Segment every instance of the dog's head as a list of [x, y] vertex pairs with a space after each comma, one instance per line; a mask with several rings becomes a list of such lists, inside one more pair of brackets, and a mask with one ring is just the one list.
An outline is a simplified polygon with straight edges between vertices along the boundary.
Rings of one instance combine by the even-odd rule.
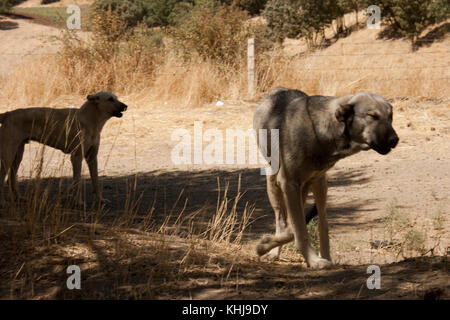
[[378, 95], [370, 93], [357, 93], [359, 94], [344, 97], [338, 100], [339, 105], [336, 111], [337, 120], [345, 123], [347, 132], [351, 140], [361, 144], [363, 149], [372, 149], [383, 155], [389, 153], [397, 144], [399, 139], [395, 131], [392, 126], [393, 115], [392, 110], [392, 106], [382, 97]]
[[127, 105], [119, 101], [115, 95], [109, 92], [97, 92], [99, 93], [88, 95], [87, 97], [88, 101], [94, 104], [100, 111], [105, 113], [105, 114], [119, 118], [123, 116], [122, 112], [123, 112], [127, 109]]

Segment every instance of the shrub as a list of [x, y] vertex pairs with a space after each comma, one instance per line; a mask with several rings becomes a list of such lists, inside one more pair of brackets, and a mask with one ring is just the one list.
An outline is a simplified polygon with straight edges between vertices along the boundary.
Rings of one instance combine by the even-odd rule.
[[182, 55], [188, 58], [195, 54], [205, 60], [212, 60], [222, 62], [226, 64], [235, 65], [239, 62], [246, 52], [246, 42], [251, 33], [249, 25], [246, 22], [248, 16], [246, 12], [235, 6], [220, 5], [217, 9], [208, 7], [195, 7], [186, 13], [182, 18], [177, 20], [176, 26], [171, 32]]
[[408, 38], [411, 42], [412, 48], [413, 50], [417, 49], [416, 43], [419, 36], [427, 27], [444, 20], [449, 17], [449, 8], [445, 0], [383, 0], [379, 3], [382, 10], [382, 17], [391, 24], [390, 26], [394, 32], [398, 33], [402, 36]]
[[444, 221], [445, 223], [444, 211], [440, 210], [433, 214], [432, 219], [433, 228], [436, 230], [440, 230], [444, 229]]
[[425, 252], [425, 249], [426, 235], [422, 232], [416, 229], [412, 228], [406, 234], [404, 238], [404, 241], [406, 249], [413, 251], [417, 251], [417, 252], [421, 253]]
[[133, 27], [142, 22], [150, 27], [163, 26], [167, 26], [169, 23], [169, 17], [177, 4], [183, 2], [192, 3], [192, 0], [184, 0], [186, 1], [178, 0], [96, 0], [94, 7], [97, 10], [107, 11], [110, 8], [117, 13], [120, 18], [125, 21], [128, 27]]
[[109, 10], [114, 11], [121, 20], [125, 22], [128, 27], [132, 27], [143, 21], [147, 13], [144, 0], [96, 0], [94, 4], [94, 12], [100, 14]]
[[301, 34], [302, 27], [301, 20], [299, 20], [300, 10], [299, 2], [294, 1], [276, 0], [269, 0], [264, 10], [262, 16], [266, 19], [268, 27], [274, 40], [280, 43], [287, 37], [294, 38]]
[[315, 44], [318, 35], [322, 35], [326, 26], [330, 25], [334, 18], [341, 14], [339, 9], [335, 0], [330, 0], [317, 2], [312, 0], [269, 0], [264, 10], [263, 15], [268, 24], [268, 28], [272, 31], [272, 35], [275, 40], [281, 43], [285, 37], [294, 38], [305, 37], [309, 44]]
[[167, 26], [169, 23], [169, 17], [173, 10], [176, 4], [183, 1], [177, 0], [154, 0], [146, 2], [147, 15], [146, 13], [146, 22], [148, 26]]
[[[110, 9], [106, 12], [100, 11], [94, 12], [91, 19], [93, 31], [92, 37], [88, 40], [82, 40], [75, 32], [67, 31], [60, 40], [62, 44], [61, 55], [57, 58], [58, 70], [64, 78], [71, 79], [67, 85], [70, 91], [84, 94], [88, 92], [104, 90], [124, 92], [136, 86], [145, 86], [155, 70], [156, 66], [160, 64], [164, 57], [161, 35], [143, 24], [131, 29], [127, 27], [126, 23], [119, 18], [117, 13]], [[86, 77], [86, 70], [89, 70], [89, 77]]]
[[13, 6], [21, 2], [20, 0], [0, 0], [0, 13], [4, 13], [8, 12], [11, 8]]
[[246, 11], [250, 14], [252, 15], [259, 14], [264, 8], [268, 0], [221, 0], [221, 2], [230, 5], [235, 4], [242, 9]]

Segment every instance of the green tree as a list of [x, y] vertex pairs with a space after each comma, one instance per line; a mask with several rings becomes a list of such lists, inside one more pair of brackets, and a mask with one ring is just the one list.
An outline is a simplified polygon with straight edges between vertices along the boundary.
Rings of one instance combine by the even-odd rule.
[[[259, 14], [264, 8], [268, 0], [212, 0], [213, 1], [219, 2], [220, 4], [224, 4], [229, 6], [234, 5], [248, 12], [249, 14], [254, 15]], [[206, 0], [206, 1], [210, 1], [210, 0]]]
[[355, 12], [355, 18], [357, 26], [358, 26], [358, 15], [359, 11], [366, 9], [371, 3], [370, 2], [372, 1], [368, 0], [338, 0], [338, 6], [341, 7], [343, 14], [351, 12]]
[[301, 17], [300, 1], [291, 0], [269, 0], [262, 14], [267, 22], [267, 26], [271, 33], [272, 38], [276, 41], [280, 43], [287, 37], [294, 38], [302, 35], [303, 25]]
[[448, 18], [449, 10], [448, 0], [381, 0], [382, 16], [385, 20], [391, 23], [391, 28], [411, 41], [412, 48], [413, 50], [417, 49], [417, 40], [420, 35], [427, 27], [444, 20]]
[[5, 13], [9, 12], [9, 11], [12, 7], [13, 6], [21, 2], [19, 1], [21, 0], [0, 0], [0, 13]]
[[133, 27], [142, 22], [146, 23], [146, 25], [151, 27], [160, 26], [167, 26], [170, 22], [170, 17], [175, 7], [180, 3], [193, 3], [193, 0], [117, 0], [96, 0], [94, 7], [97, 10], [107, 11], [110, 6], [113, 11], [117, 12], [122, 20], [126, 22], [129, 27]]

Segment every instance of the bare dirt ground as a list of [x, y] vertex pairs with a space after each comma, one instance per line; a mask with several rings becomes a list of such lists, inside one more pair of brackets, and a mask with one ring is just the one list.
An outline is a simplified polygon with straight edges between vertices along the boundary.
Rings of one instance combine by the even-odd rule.
[[61, 34], [59, 29], [48, 26], [32, 23], [31, 19], [15, 16], [4, 16], [0, 15], [0, 33], [1, 37], [0, 46], [0, 56], [2, 60], [0, 67], [0, 75], [10, 72], [16, 67], [27, 59], [34, 58], [46, 54], [51, 54], [56, 52], [57, 48], [48, 42], [49, 36]]
[[[251, 128], [252, 116], [257, 102], [227, 102], [221, 107], [212, 105], [189, 109], [150, 102], [141, 105], [142, 97], [119, 97], [130, 106], [123, 118], [110, 120], [104, 128], [99, 158], [100, 173], [103, 177], [104, 197], [112, 201], [106, 211], [98, 216], [89, 211], [65, 210], [71, 227], [56, 237], [37, 242], [23, 234], [21, 218], [12, 220], [6, 210], [2, 212], [0, 235], [0, 297], [37, 299], [68, 298], [245, 299], [289, 299], [312, 298], [343, 299], [394, 299], [449, 298], [450, 291], [449, 254], [450, 165], [450, 101], [418, 98], [397, 98], [390, 101], [394, 107], [394, 125], [400, 138], [399, 146], [386, 156], [380, 156], [373, 151], [363, 152], [339, 162], [329, 173], [329, 218], [332, 252], [335, 266], [328, 270], [309, 270], [291, 245], [284, 248], [280, 262], [257, 262], [254, 246], [261, 235], [274, 232], [273, 214], [265, 192], [265, 179], [255, 166], [209, 166], [203, 165], [173, 166], [170, 153], [178, 141], [172, 141], [171, 136], [175, 129], [186, 128], [193, 134], [194, 121], [203, 121], [203, 129]], [[241, 181], [240, 190], [245, 192], [237, 205], [237, 213], [242, 214], [246, 204], [254, 208], [251, 225], [245, 230], [242, 243], [238, 245], [194, 239], [182, 231], [173, 236], [151, 232], [141, 227], [147, 223], [158, 225], [170, 214], [186, 217], [196, 214], [192, 220], [199, 225], [207, 223], [216, 211], [218, 193], [223, 193], [224, 183], [229, 182], [228, 194], [231, 199], [237, 194], [239, 177]], [[419, 243], [425, 251], [402, 250], [405, 238], [399, 234], [394, 236], [390, 248], [377, 248], [370, 244], [375, 240], [390, 240], [386, 230], [385, 217], [395, 214], [408, 218], [407, 228], [419, 230], [426, 237]], [[53, 191], [72, 174], [68, 157], [47, 149], [45, 156], [44, 181]], [[20, 20], [16, 29], [5, 30], [0, 19], [0, 33], [10, 40], [0, 42], [9, 49], [27, 41], [33, 49], [34, 40], [28, 40], [27, 35], [39, 29]], [[31, 142], [27, 147], [20, 172], [20, 187], [23, 193], [34, 180], [35, 159], [40, 147]], [[66, 266], [77, 263], [82, 269], [82, 291], [66, 290]], [[381, 290], [367, 290], [367, 265], [380, 265], [382, 278]], [[63, 97], [52, 106], [82, 105], [83, 97]], [[132, 219], [121, 220], [130, 210], [127, 200], [131, 197], [137, 200]], [[7, 61], [0, 68], [9, 68], [20, 61]], [[24, 30], [20, 35], [11, 35], [18, 30]], [[439, 214], [441, 226], [435, 226]], [[24, 243], [18, 250], [17, 242]]]

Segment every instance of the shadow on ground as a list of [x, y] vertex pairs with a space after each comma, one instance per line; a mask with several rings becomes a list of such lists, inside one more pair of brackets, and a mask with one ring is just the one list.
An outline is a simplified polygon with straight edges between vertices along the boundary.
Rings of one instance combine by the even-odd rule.
[[[450, 23], [447, 22], [434, 27], [425, 34], [421, 36], [415, 41], [414, 48], [416, 50], [422, 47], [427, 47], [431, 46], [434, 42], [442, 42], [450, 32]], [[383, 29], [378, 35], [378, 39], [386, 39], [395, 40], [403, 38], [407, 39], [399, 32], [397, 28], [392, 24]]]
[[10, 30], [18, 28], [19, 24], [13, 21], [6, 20], [4, 17], [0, 16], [0, 31], [3, 30]]
[[[243, 213], [246, 205], [255, 209], [252, 217], [254, 221], [247, 230], [246, 239], [258, 239], [262, 234], [274, 232], [274, 216], [266, 192], [266, 178], [260, 174], [260, 169], [239, 169], [231, 170], [171, 171], [155, 171], [126, 176], [112, 177], [102, 177], [103, 197], [111, 202], [105, 207], [106, 214], [103, 215], [102, 222], [107, 223], [132, 210], [136, 215], [135, 223], [137, 224], [151, 213], [154, 224], [161, 224], [169, 215], [173, 221], [181, 214], [186, 216], [198, 213], [194, 222], [201, 224], [207, 223], [216, 211], [217, 205], [221, 203], [225, 196], [231, 203], [240, 193], [240, 199], [237, 205], [237, 211], [238, 215]], [[331, 219], [336, 219], [340, 225], [353, 224], [353, 217], [367, 210], [364, 206], [378, 199], [361, 199], [336, 206], [331, 202], [328, 209], [328, 214]], [[338, 188], [353, 185], [362, 185], [370, 180], [362, 170], [351, 172], [336, 172], [329, 176], [329, 188]], [[71, 179], [65, 178], [48, 178], [39, 180], [40, 190], [45, 189], [48, 194], [57, 196], [69, 190]], [[36, 180], [21, 180], [19, 187], [21, 194], [28, 194], [35, 189]], [[84, 183], [88, 206], [94, 202], [90, 180], [86, 179]], [[312, 206], [313, 199], [310, 194], [307, 203], [307, 208]]]
[[[80, 222], [79, 214], [71, 215], [69, 223], [72, 227], [48, 238], [32, 239], [20, 218], [11, 219], [4, 210], [0, 230], [0, 275], [4, 280], [0, 286], [0, 298], [75, 299], [292, 299], [304, 298], [325, 299], [374, 299], [423, 298], [428, 291], [437, 289], [444, 298], [449, 289], [449, 270], [448, 257], [421, 257], [381, 266], [382, 286], [380, 290], [368, 290], [366, 284], [368, 276], [366, 265], [353, 266], [337, 265], [327, 270], [310, 270], [298, 261], [286, 262], [258, 262], [253, 252], [231, 245], [199, 241], [188, 237], [166, 236], [145, 232], [140, 228], [141, 222], [153, 208], [152, 220], [162, 222], [171, 212], [176, 216], [182, 211], [184, 216], [206, 207], [196, 223], [205, 223], [214, 214], [219, 190], [223, 193], [224, 187], [228, 182], [228, 197], [233, 198], [238, 191], [239, 177], [242, 196], [237, 209], [241, 213], [247, 202], [255, 206], [254, 222], [246, 232], [245, 242], [259, 238], [263, 233], [273, 232], [272, 211], [265, 192], [265, 177], [260, 175], [258, 169], [228, 170], [150, 172], [129, 176], [103, 178], [104, 196], [112, 201], [99, 220], [90, 223]], [[368, 182], [368, 178], [362, 172], [336, 172], [330, 178], [330, 187], [336, 188]], [[352, 218], [364, 210], [362, 204], [350, 204], [329, 209], [330, 217], [346, 217], [345, 223], [356, 223]], [[74, 264], [80, 266], [82, 290], [67, 290], [67, 267]], [[55, 194], [69, 185], [70, 179], [51, 179], [41, 180], [42, 193]], [[129, 225], [113, 226], [130, 206], [135, 208], [136, 216]], [[20, 181], [21, 192], [26, 193], [36, 180]], [[91, 190], [90, 183], [86, 183], [87, 195]], [[49, 231], [43, 228], [42, 235]], [[93, 200], [91, 195], [86, 203]]]

